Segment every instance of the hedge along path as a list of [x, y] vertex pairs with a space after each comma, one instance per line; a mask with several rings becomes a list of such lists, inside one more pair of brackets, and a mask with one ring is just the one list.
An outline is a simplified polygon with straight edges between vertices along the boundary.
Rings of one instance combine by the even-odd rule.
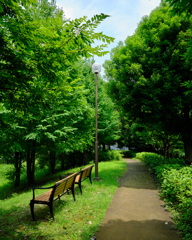
[[120, 186], [116, 192], [99, 229], [95, 236], [97, 240], [146, 240], [180, 240], [182, 239], [174, 227], [174, 223], [169, 212], [164, 210], [165, 203], [159, 199], [158, 193], [158, 189], [147, 167], [144, 163], [131, 159], [125, 159], [128, 165], [127, 166], [128, 170], [120, 182]]

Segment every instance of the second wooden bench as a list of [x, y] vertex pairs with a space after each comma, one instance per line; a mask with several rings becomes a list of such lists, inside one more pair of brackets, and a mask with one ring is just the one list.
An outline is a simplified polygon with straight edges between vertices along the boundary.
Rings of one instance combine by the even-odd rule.
[[[51, 215], [54, 220], [53, 206], [53, 202], [58, 199], [70, 190], [72, 192], [74, 200], [75, 202], [74, 186], [75, 180], [79, 173], [72, 173], [74, 174], [70, 175], [63, 179], [55, 183], [53, 186], [45, 188], [37, 187], [33, 188], [33, 198], [30, 202], [31, 213], [32, 215], [33, 220], [35, 220], [34, 211], [34, 204], [44, 204], [49, 206]], [[35, 189], [50, 189], [50, 190], [36, 197], [35, 196]]]
[[87, 167], [82, 169], [81, 170], [77, 175], [75, 179], [75, 184], [79, 184], [78, 185], [80, 189], [81, 195], [82, 193], [81, 182], [88, 178], [89, 178], [91, 184], [92, 184], [91, 175], [92, 169], [94, 166], [95, 165], [91, 165]]

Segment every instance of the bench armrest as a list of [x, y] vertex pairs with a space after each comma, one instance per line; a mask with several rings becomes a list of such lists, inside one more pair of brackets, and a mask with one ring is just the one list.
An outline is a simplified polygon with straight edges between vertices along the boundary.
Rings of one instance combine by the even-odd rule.
[[50, 187], [34, 187], [33, 190], [38, 189], [50, 189], [54, 187], [54, 185]]
[[33, 190], [33, 199], [35, 199], [35, 189], [50, 189], [54, 187], [54, 185], [50, 187], [34, 187]]

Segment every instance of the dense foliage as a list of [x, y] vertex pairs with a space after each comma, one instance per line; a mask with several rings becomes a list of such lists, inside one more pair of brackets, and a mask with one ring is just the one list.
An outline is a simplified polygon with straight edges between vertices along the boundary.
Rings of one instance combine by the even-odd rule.
[[136, 158], [146, 163], [153, 172], [155, 172], [158, 165], [159, 166], [160, 166], [164, 164], [179, 164], [183, 166], [185, 165], [185, 163], [183, 159], [173, 158], [167, 159], [160, 155], [156, 153], [144, 152], [139, 152], [141, 153], [136, 153]]
[[133, 36], [127, 37], [125, 44], [121, 43], [111, 51], [111, 60], [105, 61], [106, 74], [109, 84], [109, 91], [111, 95], [122, 108], [127, 115], [129, 120], [147, 125], [152, 131], [156, 129], [168, 136], [174, 136], [178, 139], [180, 135], [184, 145], [186, 163], [191, 164], [192, 160], [192, 119], [191, 115], [192, 105], [192, 95], [187, 93], [186, 83], [191, 80], [192, 74], [191, 69], [192, 65], [188, 60], [186, 54], [190, 46], [190, 42], [192, 35], [192, 18], [184, 18], [173, 13], [170, 9], [168, 5], [163, 2], [160, 6], [153, 11], [149, 16], [145, 16], [139, 24]]
[[123, 156], [125, 158], [134, 158], [136, 156], [136, 152], [131, 150], [121, 150], [120, 152]]
[[171, 212], [176, 223], [176, 228], [182, 233], [183, 239], [188, 240], [192, 239], [192, 166], [185, 166], [184, 161], [180, 159], [166, 159], [155, 153], [150, 153], [144, 152], [142, 153], [137, 153], [136, 158], [146, 163], [149, 167], [156, 175], [158, 182], [160, 186], [160, 195], [162, 199], [166, 202], [167, 206], [166, 206]]
[[[109, 16], [102, 14], [93, 16], [89, 21], [86, 17], [73, 20], [69, 20], [65, 18], [63, 10], [57, 7], [55, 1], [40, 0], [38, 1], [26, 1], [23, 7], [16, 3], [20, 1], [10, 1], [7, 5], [3, 4], [3, 13], [0, 17], [0, 39], [1, 43], [0, 48], [1, 55], [0, 64], [0, 132], [1, 136], [0, 145], [1, 156], [3, 160], [14, 164], [15, 185], [19, 185], [21, 170], [25, 165], [29, 186], [35, 181], [34, 177], [37, 161], [42, 168], [49, 165], [53, 174], [58, 165], [63, 169], [67, 166], [72, 166], [67, 161], [69, 152], [73, 152], [78, 151], [83, 152], [91, 149], [94, 141], [94, 106], [90, 103], [88, 98], [92, 94], [86, 94], [93, 89], [87, 85], [82, 77], [83, 67], [87, 67], [86, 63], [82, 63], [82, 58], [96, 55], [100, 56], [106, 53], [103, 49], [107, 44], [103, 44], [93, 47], [92, 44], [96, 40], [101, 40], [108, 43], [114, 40], [102, 33], [95, 32], [96, 27]], [[104, 98], [102, 108], [108, 108], [108, 112], [101, 114], [106, 117], [102, 120], [105, 124], [108, 114], [114, 119], [113, 124], [107, 128], [106, 124], [101, 126], [103, 142], [110, 141], [110, 134], [114, 142], [116, 138], [116, 134], [113, 129], [117, 132], [118, 127], [118, 115], [113, 113], [113, 107], [109, 99], [103, 89]], [[83, 64], [81, 69], [78, 73], [74, 73], [74, 68], [81, 64]], [[94, 75], [89, 74], [86, 81], [93, 81]], [[102, 79], [98, 85], [102, 85]], [[81, 164], [87, 162], [82, 160]], [[26, 4], [34, 2], [32, 5]], [[8, 7], [10, 11], [5, 11]]]
[[176, 225], [177, 229], [181, 232], [185, 239], [191, 240], [192, 236], [192, 207], [191, 209], [192, 203], [192, 167], [182, 167], [178, 164], [174, 165], [164, 165], [160, 167], [157, 167], [157, 171], [156, 171], [158, 179], [160, 179], [161, 184], [161, 188], [160, 195], [166, 202], [170, 210], [174, 210], [173, 215]]
[[189, 16], [192, 12], [192, 6], [190, 1], [188, 0], [166, 0], [166, 2], [170, 3], [170, 4], [173, 8], [173, 9], [175, 12], [180, 14], [184, 12], [188, 14]]

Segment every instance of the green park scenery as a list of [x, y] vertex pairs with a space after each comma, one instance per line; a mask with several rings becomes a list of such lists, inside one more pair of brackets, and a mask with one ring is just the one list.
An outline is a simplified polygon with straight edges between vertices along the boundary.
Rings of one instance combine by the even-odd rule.
[[[187, 1], [165, 0], [149, 15], [142, 18], [134, 34], [118, 44], [110, 53], [110, 59], [104, 62], [105, 76], [98, 75], [98, 134], [100, 178], [104, 179], [91, 185], [86, 180], [82, 197], [77, 190], [78, 204], [72, 200], [71, 195], [63, 197], [64, 201], [55, 203], [55, 222], [47, 213], [47, 208], [39, 208], [38, 214], [39, 218], [36, 222], [32, 222], [28, 204], [32, 197], [32, 186], [49, 186], [57, 181], [59, 176], [71, 171], [78, 171], [81, 167], [94, 163], [95, 119], [95, 77], [91, 70], [95, 55], [102, 56], [106, 54], [105, 47], [115, 40], [111, 37], [96, 32], [97, 26], [109, 16], [102, 13], [94, 16], [90, 19], [83, 17], [74, 20], [66, 19], [64, 11], [57, 6], [55, 1], [41, 0], [8, 0], [0, 3], [0, 151], [0, 223], [0, 238], [8, 239], [59, 239], [59, 234], [65, 234], [66, 239], [89, 239], [97, 229], [118, 185], [118, 180], [124, 173], [126, 165], [121, 156], [134, 157], [146, 163], [155, 175], [161, 189], [160, 194], [165, 201], [175, 220], [177, 228], [185, 240], [192, 239], [192, 185], [192, 174], [191, 170], [192, 158], [192, 29], [191, 5]], [[123, 152], [111, 151], [109, 147], [115, 144], [120, 148], [126, 146], [130, 151]], [[92, 45], [101, 40], [101, 45]]]

